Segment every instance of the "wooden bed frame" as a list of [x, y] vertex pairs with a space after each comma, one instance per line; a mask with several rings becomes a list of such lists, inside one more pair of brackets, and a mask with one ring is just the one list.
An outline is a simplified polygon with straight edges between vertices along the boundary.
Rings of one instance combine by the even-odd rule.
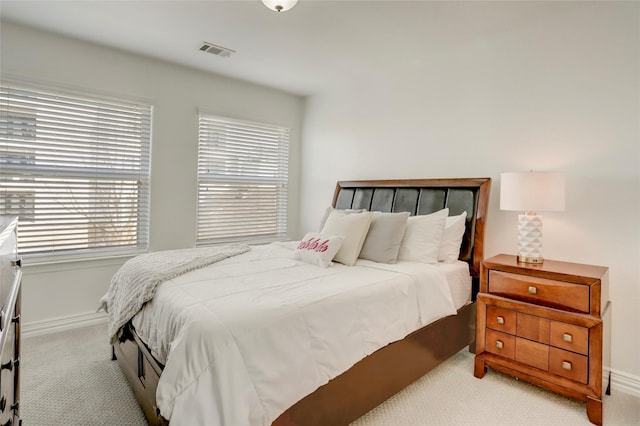
[[[456, 178], [446, 179], [343, 181], [337, 183], [332, 206], [341, 209], [349, 208], [388, 212], [410, 211], [412, 215], [428, 214], [448, 206], [451, 216], [467, 211], [466, 229], [459, 259], [469, 263], [473, 282], [472, 301], [458, 310], [458, 314], [443, 318], [420, 329], [401, 340], [387, 345], [357, 363], [351, 368], [296, 403], [273, 422], [275, 426], [347, 425], [395, 394], [468, 345], [471, 352], [475, 352], [475, 296], [478, 291], [480, 262], [483, 258], [485, 225], [491, 182], [491, 178]], [[161, 416], [156, 406], [155, 392], [163, 367], [153, 356], [138, 336], [129, 322], [120, 339], [113, 347], [113, 358], [117, 360], [129, 382], [139, 403], [151, 425], [167, 425], [168, 421]]]

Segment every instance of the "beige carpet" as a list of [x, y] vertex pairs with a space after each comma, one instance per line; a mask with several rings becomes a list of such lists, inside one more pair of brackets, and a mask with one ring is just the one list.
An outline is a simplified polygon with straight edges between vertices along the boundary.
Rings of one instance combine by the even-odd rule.
[[[24, 426], [135, 426], [147, 424], [116, 362], [110, 360], [110, 350], [106, 338], [106, 326], [99, 325], [51, 335], [23, 339], [21, 364], [22, 380], [21, 412]], [[355, 422], [353, 426], [483, 425], [589, 425], [585, 405], [490, 370], [482, 381], [473, 377], [473, 358], [468, 352], [462, 351], [405, 390]], [[604, 414], [605, 425], [624, 426], [640, 425], [640, 399], [614, 390], [614, 395], [605, 397]]]

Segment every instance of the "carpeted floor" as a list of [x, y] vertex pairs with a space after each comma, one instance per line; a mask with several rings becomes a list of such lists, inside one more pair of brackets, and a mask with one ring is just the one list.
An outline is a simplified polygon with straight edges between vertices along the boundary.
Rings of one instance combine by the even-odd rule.
[[[23, 339], [21, 363], [21, 413], [24, 426], [138, 426], [147, 424], [117, 363], [110, 359], [111, 352], [106, 339], [106, 324], [59, 333]], [[585, 405], [490, 370], [482, 380], [473, 378], [473, 358], [468, 352], [462, 351], [415, 383], [354, 423], [353, 426], [484, 425], [589, 425]], [[614, 395], [605, 397], [604, 414], [605, 425], [618, 426], [640, 425], [640, 399], [614, 390]]]
[[117, 363], [111, 360], [111, 352], [108, 344], [106, 324], [77, 329], [71, 331], [22, 339], [21, 374], [21, 395], [20, 408], [24, 426], [129, 426], [148, 425], [129, 386]]

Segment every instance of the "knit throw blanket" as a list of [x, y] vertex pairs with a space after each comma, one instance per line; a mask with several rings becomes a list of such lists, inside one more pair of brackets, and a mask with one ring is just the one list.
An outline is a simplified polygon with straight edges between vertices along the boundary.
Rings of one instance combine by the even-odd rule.
[[227, 258], [241, 254], [250, 250], [248, 245], [226, 245], [217, 247], [171, 250], [142, 254], [127, 261], [113, 276], [108, 293], [101, 300], [103, 307], [108, 313], [108, 330], [111, 344], [115, 342], [122, 327], [139, 312], [143, 305], [154, 297], [158, 285], [165, 281], [172, 279], [186, 273], [209, 265]]

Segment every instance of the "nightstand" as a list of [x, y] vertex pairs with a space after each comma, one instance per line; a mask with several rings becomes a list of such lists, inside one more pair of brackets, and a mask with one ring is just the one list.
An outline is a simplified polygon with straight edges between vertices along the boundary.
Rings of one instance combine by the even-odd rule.
[[[587, 416], [592, 423], [602, 426], [603, 359], [607, 367], [609, 363], [611, 305], [608, 299], [608, 268], [604, 267], [548, 260], [541, 264], [518, 263], [516, 256], [502, 254], [482, 261], [480, 273], [480, 291], [477, 302], [475, 377], [483, 378], [488, 367], [570, 397], [586, 402]], [[605, 380], [609, 394], [610, 373]]]

